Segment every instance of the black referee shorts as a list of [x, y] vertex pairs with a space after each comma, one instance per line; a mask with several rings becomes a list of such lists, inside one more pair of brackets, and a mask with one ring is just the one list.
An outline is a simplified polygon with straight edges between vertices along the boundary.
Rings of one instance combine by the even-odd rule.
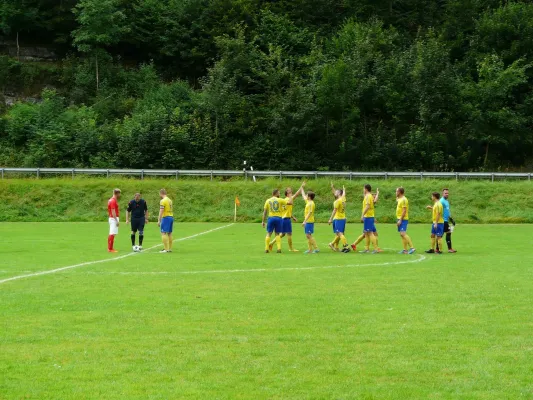
[[142, 218], [132, 218], [131, 223], [131, 228], [132, 232], [136, 233], [138, 231], [143, 232], [144, 230], [145, 223], [145, 219], [144, 217]]
[[445, 220], [444, 225], [444, 233], [450, 233], [450, 229], [449, 222], [446, 222]]

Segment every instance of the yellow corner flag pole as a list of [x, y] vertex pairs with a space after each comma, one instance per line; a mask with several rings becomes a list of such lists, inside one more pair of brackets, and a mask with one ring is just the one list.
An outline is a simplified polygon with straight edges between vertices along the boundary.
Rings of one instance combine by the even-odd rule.
[[237, 207], [240, 206], [240, 202], [238, 196], [236, 196], [235, 200], [234, 217], [234, 222], [238, 221], [237, 220]]

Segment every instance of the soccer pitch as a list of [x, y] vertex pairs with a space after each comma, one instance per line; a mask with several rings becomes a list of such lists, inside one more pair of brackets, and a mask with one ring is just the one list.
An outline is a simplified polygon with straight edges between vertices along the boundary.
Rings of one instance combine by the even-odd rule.
[[[144, 254], [132, 254], [127, 226], [123, 223], [116, 247], [121, 251], [116, 257], [106, 253], [107, 223], [3, 223], [0, 232], [0, 399], [166, 399], [187, 398], [226, 399], [409, 399], [533, 399], [533, 257], [531, 247], [532, 225], [460, 225], [453, 237], [458, 254], [427, 255], [422, 252], [429, 247], [429, 224], [408, 227], [418, 253], [412, 256], [396, 254], [402, 244], [394, 226], [379, 224], [380, 246], [387, 251], [378, 255], [332, 253], [326, 245], [334, 237], [329, 226], [318, 223], [315, 234], [322, 252], [316, 255], [290, 254], [284, 238], [284, 254], [264, 254], [264, 231], [259, 224], [180, 223], [175, 225], [175, 243], [173, 254], [158, 254], [160, 240], [155, 223], [147, 225]], [[295, 246], [304, 251], [307, 243], [299, 225], [295, 226]], [[347, 238], [352, 241], [361, 231], [361, 224], [350, 224]]]

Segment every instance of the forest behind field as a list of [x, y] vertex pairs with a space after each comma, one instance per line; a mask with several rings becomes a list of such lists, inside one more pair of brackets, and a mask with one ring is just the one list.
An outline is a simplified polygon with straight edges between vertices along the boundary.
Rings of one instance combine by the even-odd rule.
[[133, 168], [236, 169], [247, 159], [256, 169], [323, 170], [421, 170], [451, 171], [532, 169], [533, 162], [533, 4], [527, 1], [471, 0], [4, 0], [0, 5], [0, 166]]

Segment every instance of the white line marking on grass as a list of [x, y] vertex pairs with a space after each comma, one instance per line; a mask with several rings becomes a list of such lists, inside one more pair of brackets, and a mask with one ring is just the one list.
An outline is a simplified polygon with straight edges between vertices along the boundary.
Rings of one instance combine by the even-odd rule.
[[[105, 259], [94, 261], [86, 262], [69, 266], [43, 271], [22, 275], [20, 275], [0, 280], [0, 284], [1, 284], [16, 280], [55, 273], [76, 268], [119, 260], [135, 255], [141, 254], [143, 253], [133, 253], [133, 252], [124, 255], [112, 258]], [[186, 237], [173, 240], [173, 242], [179, 242], [191, 239], [214, 232], [234, 225], [234, 223], [219, 227], [206, 231]], [[149, 251], [162, 246], [162, 244], [158, 244], [147, 249], [144, 251]]]
[[[406, 261], [390, 262], [371, 264], [354, 264], [325, 266], [303, 267], [271, 268], [249, 269], [217, 270], [187, 271], [158, 271], [148, 272], [144, 271], [134, 272], [124, 272], [118, 271], [114, 272], [110, 271], [103, 272], [105, 274], [132, 275], [169, 275], [173, 274], [182, 275], [209, 274], [213, 274], [259, 272], [272, 272], [295, 271], [302, 271], [324, 269], [333, 269], [350, 268], [372, 266], [391, 266], [404, 264], [417, 263], [427, 260], [425, 255], [417, 255], [418, 258]], [[96, 274], [103, 274], [100, 271]], [[311, 255], [308, 257], [316, 257]]]

